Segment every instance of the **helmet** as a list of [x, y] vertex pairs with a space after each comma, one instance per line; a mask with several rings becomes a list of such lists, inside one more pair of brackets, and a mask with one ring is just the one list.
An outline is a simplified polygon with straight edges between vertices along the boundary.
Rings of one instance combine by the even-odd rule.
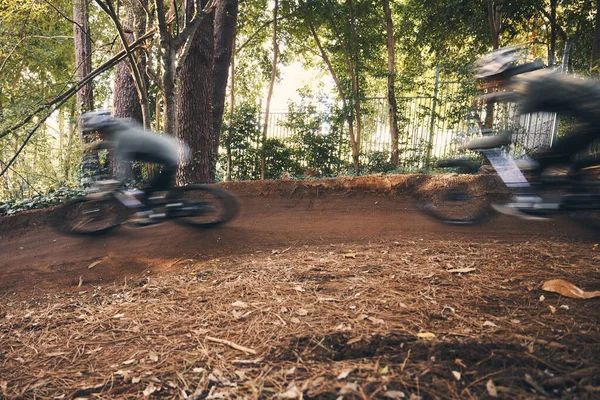
[[524, 45], [516, 45], [496, 50], [475, 61], [474, 73], [476, 78], [487, 78], [501, 73], [508, 69], [512, 65], [521, 58], [521, 50]]
[[110, 126], [114, 124], [115, 120], [111, 116], [110, 111], [106, 110], [100, 110], [98, 111], [90, 111], [85, 113], [81, 115], [80, 119], [82, 123], [84, 133], [85, 132], [96, 131]]

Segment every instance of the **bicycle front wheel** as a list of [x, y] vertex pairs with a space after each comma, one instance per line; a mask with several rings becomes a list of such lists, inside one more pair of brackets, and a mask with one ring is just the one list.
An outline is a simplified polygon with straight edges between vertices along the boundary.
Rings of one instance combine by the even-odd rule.
[[75, 235], [95, 235], [105, 233], [117, 227], [128, 218], [129, 214], [128, 210], [114, 197], [110, 197], [102, 199], [89, 199], [86, 197], [80, 197], [72, 200], [54, 210], [50, 215], [48, 219], [48, 224], [57, 231], [64, 234]]

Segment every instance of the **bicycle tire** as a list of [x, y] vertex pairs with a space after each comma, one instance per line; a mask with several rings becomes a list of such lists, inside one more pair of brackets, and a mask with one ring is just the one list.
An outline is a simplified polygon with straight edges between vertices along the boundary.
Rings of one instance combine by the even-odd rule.
[[[572, 174], [572, 178], [574, 183], [572, 192], [575, 194], [591, 194], [600, 195], [600, 160], [591, 160], [591, 161], [579, 163]], [[584, 227], [588, 228], [600, 233], [600, 206], [598, 209], [580, 210], [572, 210], [567, 213], [571, 219]]]
[[467, 188], [458, 185], [444, 188], [429, 198], [419, 203], [418, 208], [427, 215], [446, 224], [455, 225], [472, 225], [482, 223], [495, 214], [491, 207], [491, 203], [485, 195], [477, 195], [473, 193]]
[[75, 235], [98, 235], [106, 233], [120, 226], [129, 216], [129, 211], [116, 198], [112, 197], [101, 199], [90, 199], [86, 197], [78, 197], [55, 209], [49, 216], [47, 223], [55, 230], [62, 234]]
[[206, 185], [189, 185], [174, 189], [172, 194], [176, 202], [184, 203], [182, 207], [190, 210], [197, 215], [187, 216], [183, 216], [171, 215], [174, 221], [181, 225], [203, 228], [209, 228], [218, 226], [230, 221], [237, 216], [239, 209], [239, 204], [236, 197], [228, 191], [217, 187]]

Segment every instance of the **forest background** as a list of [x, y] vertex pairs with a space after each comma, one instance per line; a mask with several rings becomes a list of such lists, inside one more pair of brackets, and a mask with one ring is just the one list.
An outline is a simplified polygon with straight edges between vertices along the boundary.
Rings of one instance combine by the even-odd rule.
[[[103, 168], [110, 168], [110, 155], [82, 156], [81, 148], [95, 137], [81, 133], [77, 118], [84, 111], [110, 107], [116, 116], [134, 119], [149, 129], [173, 134], [188, 143], [194, 152], [194, 162], [178, 171], [178, 184], [232, 180], [428, 170], [433, 157], [434, 137], [440, 124], [459, 130], [478, 90], [470, 72], [473, 61], [488, 51], [512, 44], [527, 42], [527, 58], [541, 58], [549, 67], [564, 64], [570, 73], [597, 78], [600, 65], [600, 0], [172, 0], [0, 0], [0, 201], [0, 215], [54, 203], [78, 193], [83, 182]], [[297, 65], [317, 72], [318, 80], [328, 84], [302, 87], [292, 103], [272, 105], [275, 91], [282, 90], [282, 66]], [[132, 165], [132, 179], [143, 182], [156, 172], [154, 166]], [[482, 111], [486, 126], [497, 123], [494, 110]], [[383, 145], [373, 146], [375, 132], [386, 137]], [[273, 107], [288, 107], [284, 114], [270, 112]], [[440, 107], [443, 95], [453, 106]], [[274, 134], [282, 128], [286, 135]]]

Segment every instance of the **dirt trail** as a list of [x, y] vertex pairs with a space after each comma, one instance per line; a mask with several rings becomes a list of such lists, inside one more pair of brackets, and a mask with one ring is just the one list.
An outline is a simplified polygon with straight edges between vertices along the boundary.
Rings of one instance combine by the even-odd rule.
[[82, 281], [83, 285], [108, 283], [138, 276], [148, 271], [157, 272], [168, 268], [170, 263], [183, 259], [203, 260], [225, 255], [242, 254], [316, 244], [377, 242], [381, 240], [449, 239], [476, 241], [521, 241], [539, 238], [586, 239], [589, 234], [566, 220], [532, 223], [499, 216], [484, 225], [469, 227], [444, 226], [419, 213], [410, 197], [404, 196], [353, 191], [319, 194], [304, 194], [292, 193], [287, 195], [250, 191], [240, 185], [229, 188], [240, 197], [242, 213], [226, 227], [206, 230], [197, 230], [168, 223], [142, 229], [121, 228], [109, 235], [97, 237], [70, 237], [57, 234], [45, 225], [46, 211], [42, 210], [0, 219], [0, 238], [2, 258], [0, 262], [0, 295], [12, 292], [28, 293], [39, 290], [75, 288]]

